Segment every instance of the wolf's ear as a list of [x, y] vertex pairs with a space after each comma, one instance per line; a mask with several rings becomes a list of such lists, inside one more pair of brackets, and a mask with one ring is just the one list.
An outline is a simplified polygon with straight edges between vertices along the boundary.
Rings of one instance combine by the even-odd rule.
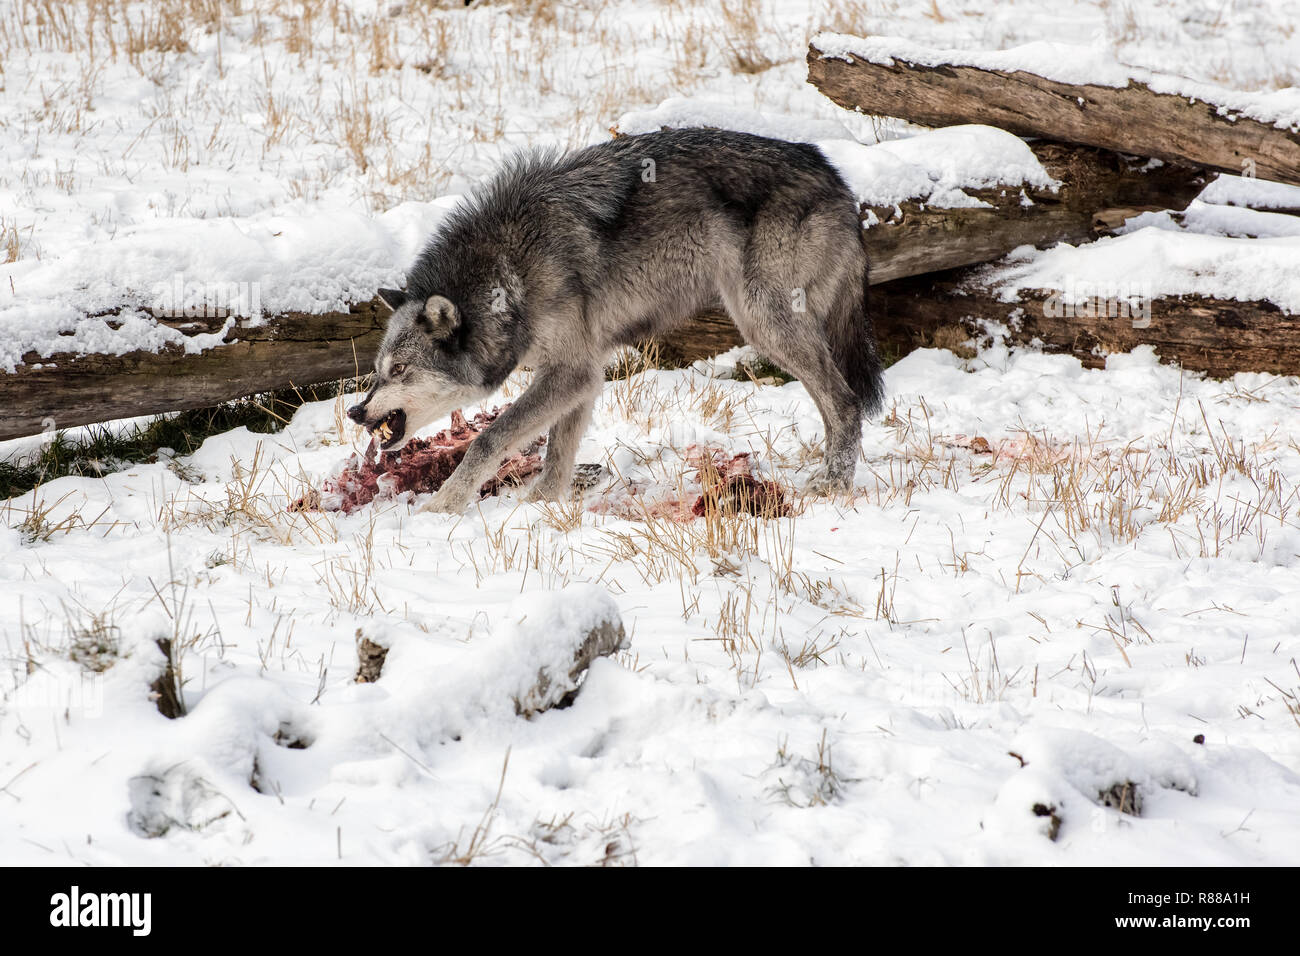
[[407, 300], [407, 296], [403, 291], [394, 289], [382, 288], [378, 290], [377, 296], [390, 308], [395, 311], [403, 305]]
[[453, 303], [444, 297], [435, 295], [426, 300], [423, 312], [417, 320], [424, 329], [436, 339], [446, 339], [455, 334], [461, 325], [459, 312]]

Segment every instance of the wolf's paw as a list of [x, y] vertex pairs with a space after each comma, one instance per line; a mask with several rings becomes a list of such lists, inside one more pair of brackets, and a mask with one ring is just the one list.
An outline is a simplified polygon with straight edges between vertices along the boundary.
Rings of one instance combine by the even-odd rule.
[[831, 497], [837, 495], [846, 494], [852, 491], [852, 482], [850, 478], [835, 475], [822, 471], [812, 477], [804, 487], [804, 494], [817, 497]]
[[430, 513], [463, 514], [470, 502], [469, 496], [461, 493], [445, 485], [416, 510], [420, 513]]
[[563, 496], [558, 490], [548, 487], [544, 487], [538, 482], [526, 495], [524, 500], [529, 503], [553, 503], [559, 501]]
[[548, 473], [544, 470], [526, 494], [525, 500], [532, 503], [553, 503], [566, 500], [575, 492], [575, 486], [570, 475], [566, 474]]

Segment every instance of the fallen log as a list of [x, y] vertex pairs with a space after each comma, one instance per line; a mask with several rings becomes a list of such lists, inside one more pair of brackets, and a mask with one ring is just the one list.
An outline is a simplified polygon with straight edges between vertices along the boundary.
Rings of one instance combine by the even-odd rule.
[[[462, 655], [450, 662], [433, 693], [434, 698], [444, 695], [474, 711], [490, 713], [512, 708], [516, 715], [529, 719], [547, 710], [568, 707], [575, 702], [589, 668], [600, 657], [612, 657], [627, 646], [627, 637], [619, 609], [607, 591], [597, 585], [579, 583], [556, 591], [535, 593], [518, 600], [507, 612], [502, 634], [488, 638], [485, 647], [471, 643]], [[363, 636], [360, 627], [356, 632], [359, 663], [356, 683], [372, 683], [382, 678], [389, 648]]]
[[1102, 149], [1051, 142], [1037, 142], [1028, 144], [1048, 174], [1063, 185], [1057, 190], [1028, 186], [1020, 188], [966, 189], [966, 193], [988, 205], [943, 208], [912, 201], [889, 207], [863, 207], [862, 216], [868, 222], [877, 221], [866, 230], [873, 285], [909, 276], [990, 261], [1021, 245], [1043, 246], [1061, 242], [1077, 243], [1099, 237], [1142, 211], [1183, 210], [1207, 184], [1210, 174], [1199, 168], [1173, 164], [1155, 166]]
[[[1, 439], [108, 420], [211, 406], [223, 401], [294, 385], [302, 387], [366, 373], [372, 364], [389, 310], [378, 299], [338, 312], [315, 315], [296, 313], [270, 317], [258, 325], [237, 324], [225, 334], [225, 344], [191, 355], [175, 345], [158, 352], [39, 356], [31, 352], [14, 372], [0, 376]], [[1168, 165], [1151, 168], [1102, 149], [1038, 142], [1030, 145], [1049, 175], [1063, 184], [1058, 190], [1021, 186], [966, 191], [988, 205], [942, 208], [917, 201], [862, 209], [874, 284], [910, 275], [988, 261], [1024, 244], [1042, 245], [1091, 239], [1144, 209], [1183, 209], [1205, 184], [1205, 173], [1192, 167]], [[664, 362], [679, 365], [715, 354], [741, 342], [726, 313], [713, 310], [658, 343]], [[220, 330], [222, 320], [162, 319], [188, 333]]]
[[[1015, 55], [931, 50], [890, 38], [863, 39], [823, 33], [812, 40], [807, 57], [809, 82], [838, 105], [863, 113], [897, 117], [917, 124], [935, 127], [972, 123], [996, 126], [1019, 135], [1081, 144], [1293, 184], [1300, 184], [1300, 133], [1293, 118], [1280, 117], [1281, 126], [1246, 115], [1249, 96], [1185, 80], [1134, 71], [1125, 84], [1071, 83], [1015, 68]], [[1004, 70], [989, 66], [1006, 63]]]
[[659, 364], [665, 367], [684, 367], [696, 361], [719, 354], [744, 343], [739, 331], [725, 311], [710, 310], [700, 314], [670, 335], [654, 340], [653, 344], [654, 356]]
[[545, 663], [538, 667], [532, 684], [512, 698], [517, 714], [529, 719], [546, 710], [571, 706], [576, 699], [587, 671], [595, 660], [601, 657], [611, 657], [627, 646], [626, 634], [620, 616], [615, 612], [591, 623], [580, 635], [581, 639], [567, 664]]
[[[1026, 344], [1038, 339], [1046, 351], [1074, 353], [1089, 368], [1104, 364], [1104, 354], [1152, 344], [1161, 359], [1222, 378], [1244, 370], [1300, 376], [1300, 320], [1265, 301], [1244, 302], [1201, 296], [1161, 296], [1150, 300], [1150, 325], [1134, 328], [1128, 315], [1054, 314], [1052, 290], [1025, 292], [1010, 303], [991, 291], [970, 288], [965, 269], [942, 273], [908, 277], [873, 286], [872, 310], [881, 352], [897, 355], [952, 339], [951, 331], [962, 330], [964, 337], [982, 333], [979, 319], [1008, 323], [1012, 342]], [[380, 302], [356, 305], [349, 313], [289, 318], [303, 325], [297, 337], [259, 338], [188, 356], [169, 352], [58, 358], [58, 366], [24, 366], [0, 379], [0, 398], [11, 410], [0, 422], [0, 439], [38, 433], [49, 415], [59, 427], [210, 405], [225, 400], [293, 384], [302, 386], [349, 377], [370, 367], [380, 337]], [[657, 344], [663, 365], [682, 366], [744, 343], [725, 312], [706, 312]], [[313, 327], [307, 318], [337, 331], [316, 341], [302, 334]], [[344, 319], [356, 322], [357, 339], [342, 338], [339, 333], [351, 327]]]
[[1267, 301], [1241, 301], [1196, 295], [1156, 296], [1133, 307], [1121, 300], [1093, 298], [1071, 304], [1055, 289], [1022, 290], [1009, 301], [998, 290], [979, 284], [971, 270], [955, 270], [948, 273], [903, 279], [877, 287], [873, 294], [874, 320], [882, 350], [901, 355], [919, 347], [952, 346], [971, 338], [979, 340], [988, 336], [985, 321], [1005, 324], [1009, 343], [1039, 345], [1044, 352], [1073, 354], [1085, 367], [1103, 367], [1108, 353], [1128, 352], [1141, 345], [1152, 346], [1161, 361], [1223, 379], [1243, 370], [1300, 376], [1300, 318]]
[[[208, 407], [225, 401], [275, 389], [332, 382], [370, 371], [389, 309], [377, 300], [353, 305], [348, 311], [322, 314], [291, 313], [272, 317], [259, 325], [236, 324], [225, 336], [226, 344], [191, 354], [174, 345], [157, 352], [62, 354], [44, 357], [29, 353], [14, 372], [0, 375], [0, 404], [6, 411], [0, 419], [0, 439], [122, 418]], [[159, 319], [186, 332], [210, 332], [220, 328], [223, 320]]]

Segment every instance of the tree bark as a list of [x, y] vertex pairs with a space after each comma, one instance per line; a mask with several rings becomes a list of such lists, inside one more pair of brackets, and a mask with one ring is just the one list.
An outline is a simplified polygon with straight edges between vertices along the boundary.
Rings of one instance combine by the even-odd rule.
[[1095, 146], [1126, 153], [1300, 185], [1300, 133], [1238, 115], [1220, 115], [1218, 104], [1155, 91], [1133, 80], [1125, 87], [1068, 84], [1023, 71], [1004, 72], [959, 65], [926, 66], [893, 55], [890, 66], [855, 58], [826, 57], [813, 45], [807, 55], [809, 82], [840, 106], [864, 113], [897, 117], [921, 125], [937, 127], [969, 123], [992, 125], [1020, 135]]
[[993, 260], [1021, 245], [1045, 246], [1063, 241], [1073, 243], [1091, 240], [1121, 224], [1126, 218], [1147, 210], [1183, 210], [1207, 184], [1209, 175], [1199, 168], [1168, 163], [1147, 170], [1145, 161], [1126, 158], [1108, 150], [1049, 142], [1028, 144], [1048, 174], [1063, 184], [1057, 191], [1033, 187], [1009, 187], [966, 191], [991, 205], [984, 207], [935, 208], [913, 200], [890, 207], [864, 207], [862, 215], [872, 214], [880, 221], [865, 232], [871, 263], [872, 284]]
[[[254, 327], [234, 326], [226, 336], [226, 344], [191, 355], [174, 345], [157, 352], [136, 351], [121, 355], [101, 354], [39, 356], [30, 352], [14, 373], [0, 374], [1, 439], [115, 419], [207, 407], [228, 400], [294, 385], [303, 386], [334, 381], [370, 371], [389, 309], [377, 300], [354, 305], [346, 312], [319, 314], [290, 313], [270, 318]], [[188, 331], [210, 332], [221, 326], [221, 320], [166, 319], [166, 323]]]
[[1103, 367], [1107, 353], [1127, 352], [1141, 345], [1153, 346], [1159, 360], [1223, 379], [1243, 370], [1300, 376], [1300, 319], [1265, 301], [1241, 301], [1195, 296], [1157, 297], [1149, 302], [1149, 314], [1127, 314], [1114, 303], [1095, 302], [1072, 306], [1063, 302], [1052, 290], [1029, 290], [1006, 302], [995, 290], [972, 285], [967, 269], [941, 275], [909, 278], [878, 287], [873, 297], [875, 327], [882, 349], [900, 355], [922, 346], [948, 345], [986, 335], [979, 320], [1005, 323], [1011, 343], [1026, 344], [1037, 341], [1045, 352], [1074, 354], [1086, 367]]

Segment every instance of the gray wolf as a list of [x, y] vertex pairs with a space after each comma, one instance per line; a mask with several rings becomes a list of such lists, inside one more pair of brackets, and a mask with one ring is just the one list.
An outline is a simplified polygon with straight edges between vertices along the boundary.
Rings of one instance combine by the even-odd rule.
[[868, 263], [854, 196], [817, 147], [733, 132], [675, 129], [616, 139], [567, 154], [536, 152], [517, 156], [452, 212], [409, 270], [404, 290], [381, 289], [379, 295], [393, 310], [375, 363], [374, 387], [347, 415], [380, 437], [383, 449], [399, 448], [413, 432], [460, 407], [487, 398], [518, 365], [534, 369], [532, 385], [472, 444], [461, 464], [422, 510], [462, 512], [505, 455], [548, 428], [547, 457], [532, 492], [533, 499], [554, 499], [569, 493], [576, 452], [602, 384], [604, 363], [615, 348], [670, 333], [705, 308], [724, 307], [747, 341], [801, 381], [815, 402], [825, 425], [824, 466], [804, 490], [825, 495], [850, 489], [860, 448], [862, 418], [882, 405], [882, 374], [867, 304]]

